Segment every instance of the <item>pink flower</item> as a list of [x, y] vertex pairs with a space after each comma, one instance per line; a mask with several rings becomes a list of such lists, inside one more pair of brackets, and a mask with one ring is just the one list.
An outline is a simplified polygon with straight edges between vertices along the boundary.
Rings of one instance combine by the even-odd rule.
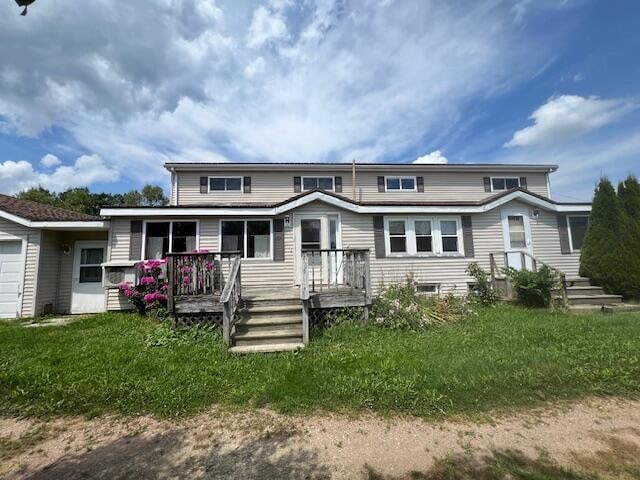
[[157, 302], [166, 302], [167, 298], [166, 295], [162, 294], [158, 292], [153, 292], [155, 293], [149, 293], [145, 295], [144, 294], [143, 300], [144, 298], [145, 303], [150, 304]]
[[156, 283], [156, 279], [153, 277], [149, 276], [145, 276], [140, 279], [140, 285], [149, 285], [154, 284]]

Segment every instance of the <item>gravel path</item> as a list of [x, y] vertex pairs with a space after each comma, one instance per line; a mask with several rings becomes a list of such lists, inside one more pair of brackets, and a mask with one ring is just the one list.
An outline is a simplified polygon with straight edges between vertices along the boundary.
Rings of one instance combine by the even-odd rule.
[[[375, 416], [330, 416], [292, 417], [261, 410], [248, 413], [231, 413], [215, 410], [185, 420], [167, 421], [143, 417], [60, 418], [44, 422], [21, 419], [0, 418], [0, 477], [12, 480], [27, 478], [41, 479], [198, 478], [224, 479], [283, 478], [389, 479], [420, 478], [513, 478], [510, 468], [526, 468], [562, 477], [562, 467], [578, 472], [596, 472], [606, 478], [637, 478], [640, 474], [640, 401], [594, 399], [589, 401], [535, 409], [509, 415], [495, 414], [480, 420], [430, 421], [407, 417], [382, 418]], [[447, 476], [455, 471], [459, 476]]]

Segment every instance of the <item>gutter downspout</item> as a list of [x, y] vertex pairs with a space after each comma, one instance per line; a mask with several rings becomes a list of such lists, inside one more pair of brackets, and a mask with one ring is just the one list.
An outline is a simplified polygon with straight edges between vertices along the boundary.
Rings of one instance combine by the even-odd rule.
[[352, 161], [352, 199], [357, 202], [356, 195], [356, 164], [355, 157]]

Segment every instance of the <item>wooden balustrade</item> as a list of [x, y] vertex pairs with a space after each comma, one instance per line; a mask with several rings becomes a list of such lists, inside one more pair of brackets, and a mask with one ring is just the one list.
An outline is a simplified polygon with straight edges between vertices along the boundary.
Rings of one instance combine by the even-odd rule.
[[312, 293], [320, 293], [324, 291], [334, 290], [348, 287], [355, 290], [366, 290], [370, 280], [368, 265], [369, 261], [369, 251], [362, 249], [313, 249], [303, 251], [302, 279], [307, 281], [301, 281], [301, 285], [306, 284]]
[[220, 302], [223, 306], [223, 338], [228, 347], [231, 345], [231, 334], [237, 320], [236, 312], [241, 300], [241, 258], [238, 254], [234, 260], [228, 278], [228, 280], [223, 290], [220, 298]]

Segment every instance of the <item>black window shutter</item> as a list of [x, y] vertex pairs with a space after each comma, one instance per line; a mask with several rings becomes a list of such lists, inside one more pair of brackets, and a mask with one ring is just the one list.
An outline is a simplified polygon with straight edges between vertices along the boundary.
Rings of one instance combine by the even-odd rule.
[[472, 221], [472, 217], [469, 215], [465, 215], [461, 217], [464, 248], [464, 253], [465, 257], [469, 258], [473, 258], [475, 255], [473, 236]]
[[424, 192], [424, 177], [422, 176], [417, 176], [416, 179], [417, 191], [420, 192]]
[[279, 262], [283, 262], [285, 259], [284, 231], [284, 218], [273, 218], [273, 239], [274, 261]]
[[483, 177], [484, 191], [487, 192], [491, 192], [491, 178], [489, 177]]
[[143, 220], [131, 220], [130, 225], [130, 239], [129, 260], [141, 260], [142, 250], [142, 236]]
[[519, 179], [520, 187], [525, 190], [528, 189], [527, 184], [527, 178], [525, 177], [520, 177]]
[[383, 216], [373, 216], [374, 243], [375, 249], [375, 258], [385, 258], [386, 256], [385, 248], [384, 225], [384, 220]]
[[205, 175], [205, 177], [200, 177], [200, 193], [203, 194], [208, 192], [208, 179]]
[[251, 177], [249, 176], [245, 176], [247, 177], [243, 177], [243, 181], [244, 193], [251, 193]]
[[385, 177], [383, 176], [379, 176], [377, 177], [378, 187], [378, 192], [385, 192]]
[[296, 193], [300, 193], [301, 191], [301, 177], [299, 176], [294, 176], [293, 178], [294, 188], [294, 192]]
[[567, 215], [557, 215], [557, 222], [560, 241], [560, 248], [562, 254], [570, 254], [571, 252], [567, 224]]
[[340, 176], [336, 176], [334, 179], [334, 191], [337, 193], [342, 193], [343, 189], [342, 188], [342, 177]]

